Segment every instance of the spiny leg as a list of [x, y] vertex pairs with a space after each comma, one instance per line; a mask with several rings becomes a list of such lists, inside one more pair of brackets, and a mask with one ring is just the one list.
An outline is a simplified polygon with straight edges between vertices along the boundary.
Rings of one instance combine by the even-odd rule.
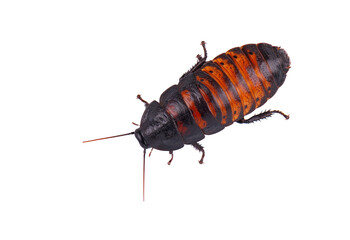
[[170, 165], [173, 159], [173, 151], [169, 151], [169, 154], [171, 154], [171, 158], [168, 162], [168, 165]]
[[286, 120], [289, 119], [289, 115], [284, 114], [282, 111], [276, 110], [268, 110], [258, 114], [257, 114], [248, 119], [246, 119], [242, 118], [242, 119], [237, 121], [237, 123], [247, 123], [247, 124], [262, 120], [272, 116], [275, 113], [281, 114]]
[[203, 48], [204, 54], [204, 58], [199, 54], [196, 56], [198, 60], [199, 61], [203, 61], [201, 60], [206, 61], [207, 57], [207, 51], [205, 45], [206, 44], [205, 41], [201, 41], [201, 44]]
[[199, 54], [196, 56], [198, 60], [198, 62], [188, 71], [184, 74], [182, 76], [180, 79], [181, 79], [186, 76], [190, 73], [194, 72], [195, 71], [201, 67], [206, 61], [207, 57], [207, 51], [205, 45], [206, 44], [205, 41], [202, 41], [201, 44], [203, 48], [204, 52], [204, 57], [203, 57]]
[[200, 61], [204, 58], [199, 54], [195, 57], [197, 57], [198, 61]]
[[198, 54], [197, 57], [198, 61], [189, 71], [189, 72], [193, 72], [199, 68], [206, 62], [207, 56], [207, 52], [205, 44], [206, 44], [205, 41], [202, 41], [201, 44], [203, 48], [204, 53], [204, 57], [202, 57], [202, 56]]
[[202, 152], [202, 156], [200, 160], [199, 161], [200, 164], [203, 164], [203, 162], [205, 155], [204, 147], [198, 143], [195, 143], [191, 144], [194, 148], [201, 152]]
[[145, 108], [146, 107], [150, 104], [142, 98], [140, 94], [138, 94], [137, 96], [137, 100], [138, 99], [144, 103], [145, 104]]
[[203, 48], [204, 53], [204, 57], [203, 60], [206, 61], [207, 57], [207, 52], [205, 44], [206, 46], [206, 42], [205, 41], [201, 41], [201, 44]]

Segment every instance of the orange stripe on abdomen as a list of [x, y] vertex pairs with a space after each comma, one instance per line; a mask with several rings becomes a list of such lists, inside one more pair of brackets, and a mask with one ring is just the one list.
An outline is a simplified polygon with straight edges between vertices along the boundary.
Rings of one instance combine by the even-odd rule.
[[243, 78], [243, 77], [240, 73], [235, 65], [228, 55], [224, 54], [222, 54], [213, 59], [213, 62], [217, 63], [225, 73], [229, 79], [231, 81], [237, 92], [241, 101], [243, 109], [243, 114], [245, 115], [254, 110], [255, 110], [255, 104], [254, 97], [250, 91], [250, 90]]
[[220, 68], [215, 64], [211, 61], [209, 61], [201, 70], [205, 72], [215, 80], [219, 85], [226, 95], [229, 102], [229, 106], [226, 106], [231, 108], [232, 116], [231, 122], [227, 122], [229, 124], [233, 122], [241, 117], [243, 117], [242, 108], [242, 104], [240, 100], [236, 90], [230, 81]]
[[264, 88], [262, 84], [256, 75], [254, 69], [245, 55], [240, 49], [241, 48], [234, 48], [225, 53], [232, 59], [232, 60], [238, 68], [240, 72], [244, 78], [251, 92], [255, 98], [254, 99], [256, 108], [260, 106], [266, 102], [267, 100], [267, 95]]
[[[209, 80], [205, 78], [198, 75], [196, 75], [196, 80], [200, 83], [204, 85], [209, 91], [215, 100], [217, 104], [213, 103], [214, 102], [210, 101], [210, 98], [206, 99], [208, 107], [210, 108], [210, 104], [211, 105], [215, 107], [216, 104], [217, 106], [219, 109], [222, 116], [220, 120], [217, 113], [216, 115], [216, 119], [223, 125], [226, 125], [227, 121], [227, 112], [225, 106], [225, 105], [218, 92], [215, 87], [211, 84]], [[201, 91], [200, 85], [199, 88]]]
[[267, 98], [271, 98], [276, 92], [278, 88], [273, 77], [272, 72], [264, 58], [258, 49], [256, 44], [249, 44], [241, 47], [241, 50], [245, 53], [254, 69], [256, 74], [262, 83], [267, 92]]
[[210, 100], [209, 96], [207, 95], [203, 89], [199, 88], [198, 88], [200, 93], [204, 99], [207, 104], [207, 105], [209, 109], [209, 110], [214, 117], [215, 119], [217, 115], [215, 108], [213, 104]]
[[203, 119], [200, 113], [195, 105], [194, 101], [192, 100], [190, 92], [187, 90], [185, 90], [181, 92], [181, 95], [186, 105], [190, 110], [191, 111], [195, 121], [198, 126], [202, 129], [203, 129], [207, 126], [207, 122], [203, 120]]

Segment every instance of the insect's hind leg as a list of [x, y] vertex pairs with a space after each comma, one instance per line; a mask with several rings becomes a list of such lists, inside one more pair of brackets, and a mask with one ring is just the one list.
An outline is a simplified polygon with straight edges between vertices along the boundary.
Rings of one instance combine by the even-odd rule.
[[204, 53], [204, 57], [202, 57], [199, 53], [197, 56], [198, 61], [201, 62], [205, 62], [207, 58], [207, 54], [206, 45], [205, 47], [206, 42], [205, 41], [201, 41], [201, 44], [203, 48]]
[[203, 160], [205, 156], [205, 154], [204, 147], [198, 143], [194, 143], [192, 144], [191, 144], [194, 148], [201, 152], [202, 152], [202, 156], [200, 160], [199, 161], [200, 164], [203, 164]]
[[245, 119], [243, 118], [237, 121], [237, 123], [247, 123], [247, 124], [262, 120], [263, 119], [265, 119], [271, 116], [275, 113], [281, 114], [286, 120], [289, 119], [289, 115], [284, 114], [282, 111], [276, 110], [268, 110], [258, 114], [257, 114], [248, 119]]
[[203, 57], [199, 54], [196, 56], [198, 60], [198, 62], [188, 71], [184, 74], [182, 75], [180, 79], [181, 79], [188, 75], [188, 74], [193, 72], [200, 68], [206, 61], [207, 57], [207, 52], [205, 44], [206, 44], [205, 41], [202, 41], [201, 44], [203, 48], [204, 53], [204, 57]]

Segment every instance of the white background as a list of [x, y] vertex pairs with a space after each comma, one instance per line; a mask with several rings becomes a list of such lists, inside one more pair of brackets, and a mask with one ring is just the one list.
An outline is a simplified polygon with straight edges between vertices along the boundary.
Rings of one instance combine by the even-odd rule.
[[[77, 1], [0, 1], [0, 99], [1, 103], [0, 146], [0, 239], [256, 239], [350, 239], [349, 94], [349, 7], [343, 1]], [[200, 153], [188, 146], [176, 152], [172, 165], [168, 167], [169, 153], [155, 150], [146, 165], [146, 201], [142, 203], [142, 150], [134, 136], [83, 144], [83, 140], [130, 132], [136, 128], [130, 122], [139, 122], [145, 106], [135, 98], [140, 92], [146, 100], [157, 100], [166, 88], [178, 82], [178, 78], [196, 62], [195, 56], [203, 51], [199, 43], [206, 40], [210, 59], [231, 48], [249, 43], [267, 42], [286, 49], [291, 59], [292, 64], [285, 83], [273, 98], [260, 109], [279, 109], [291, 115], [287, 122], [279, 115], [258, 123], [247, 125], [234, 124], [218, 134], [208, 136], [201, 142], [206, 148], [205, 164], [199, 166]]]

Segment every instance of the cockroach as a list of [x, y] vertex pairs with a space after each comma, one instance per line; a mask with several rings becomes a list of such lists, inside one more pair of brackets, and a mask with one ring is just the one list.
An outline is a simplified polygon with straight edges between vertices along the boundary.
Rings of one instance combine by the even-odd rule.
[[186, 144], [191, 145], [203, 154], [198, 162], [202, 165], [205, 154], [203, 146], [199, 143], [204, 137], [218, 132], [235, 122], [249, 124], [269, 117], [275, 113], [281, 114], [287, 120], [289, 116], [278, 110], [267, 110], [246, 119], [245, 116], [261, 106], [276, 93], [278, 89], [284, 82], [290, 66], [290, 60], [285, 50], [266, 43], [250, 44], [230, 49], [225, 53], [219, 55], [210, 61], [206, 61], [207, 57], [205, 42], [201, 41], [205, 56], [197, 55], [198, 61], [191, 69], [181, 76], [178, 84], [170, 87], [161, 94], [159, 102], [155, 101], [148, 103], [140, 95], [136, 97], [144, 103], [146, 108], [142, 116], [139, 127], [133, 132], [120, 135], [86, 141], [87, 142], [129, 135], [134, 135], [143, 149], [143, 200], [145, 185], [145, 159], [146, 149], [150, 148], [169, 152], [171, 158], [168, 162], [169, 166], [173, 158], [173, 151], [180, 149]]

